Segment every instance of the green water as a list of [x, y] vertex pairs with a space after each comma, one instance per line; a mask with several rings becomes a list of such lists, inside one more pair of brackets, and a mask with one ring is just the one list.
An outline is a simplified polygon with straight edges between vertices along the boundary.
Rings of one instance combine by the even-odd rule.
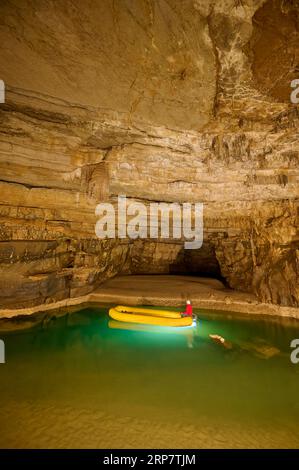
[[[122, 447], [179, 447], [183, 448], [226, 447], [299, 447], [299, 366], [290, 362], [290, 341], [299, 337], [299, 323], [232, 319], [233, 315], [201, 313], [197, 327], [189, 330], [156, 328], [118, 329], [110, 328], [106, 309], [93, 308], [51, 319], [29, 330], [0, 335], [5, 340], [6, 364], [0, 365], [0, 418], [1, 426], [0, 447], [95, 447], [99, 448]], [[228, 350], [210, 340], [209, 334], [220, 334], [232, 343], [232, 349]]]

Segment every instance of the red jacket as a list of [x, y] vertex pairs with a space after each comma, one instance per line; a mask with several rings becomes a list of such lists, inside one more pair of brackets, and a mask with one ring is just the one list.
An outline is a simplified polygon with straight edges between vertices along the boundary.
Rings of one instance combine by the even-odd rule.
[[186, 308], [184, 313], [188, 315], [188, 316], [192, 316], [193, 312], [192, 306], [191, 304], [187, 304], [186, 307]]

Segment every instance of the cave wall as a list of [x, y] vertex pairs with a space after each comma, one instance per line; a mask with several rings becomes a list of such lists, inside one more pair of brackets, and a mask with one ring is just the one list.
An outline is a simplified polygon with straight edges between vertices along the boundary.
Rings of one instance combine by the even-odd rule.
[[[6, 83], [6, 102], [0, 105], [0, 299], [3, 307], [25, 307], [86, 294], [108, 278], [119, 273], [157, 273], [182, 272], [223, 277], [230, 287], [257, 294], [258, 300], [299, 307], [299, 269], [298, 202], [299, 188], [298, 107], [289, 101], [290, 81], [297, 77], [298, 41], [298, 5], [295, 1], [229, 0], [87, 1], [83, 11], [80, 1], [11, 0], [0, 3], [0, 77]], [[118, 194], [126, 194], [129, 201], [204, 202], [204, 245], [201, 250], [187, 253], [177, 240], [98, 240], [95, 235], [95, 207], [101, 200], [114, 201]], [[273, 77], [268, 73], [273, 63]]]

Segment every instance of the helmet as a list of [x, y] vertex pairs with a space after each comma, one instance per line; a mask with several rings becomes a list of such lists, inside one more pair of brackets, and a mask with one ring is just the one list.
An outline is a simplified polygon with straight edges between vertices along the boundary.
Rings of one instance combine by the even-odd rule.
[[191, 302], [192, 301], [188, 300], [187, 299], [186, 304], [191, 304]]

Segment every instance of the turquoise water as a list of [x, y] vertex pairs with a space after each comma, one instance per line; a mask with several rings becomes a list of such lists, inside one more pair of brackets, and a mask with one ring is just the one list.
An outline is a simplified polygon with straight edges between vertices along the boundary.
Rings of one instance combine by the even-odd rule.
[[[290, 341], [299, 337], [299, 324], [294, 322], [234, 319], [234, 314], [199, 313], [200, 319], [196, 328], [175, 330], [158, 327], [141, 327], [109, 321], [106, 308], [93, 308], [51, 318], [31, 329], [7, 334], [0, 334], [5, 341], [6, 353], [6, 364], [0, 366], [1, 432], [0, 447], [95, 447], [99, 448], [122, 447], [190, 447], [194, 448], [217, 447], [299, 447], [299, 366], [290, 362]], [[231, 342], [232, 348], [226, 349], [209, 339], [209, 334], [219, 334]]]

